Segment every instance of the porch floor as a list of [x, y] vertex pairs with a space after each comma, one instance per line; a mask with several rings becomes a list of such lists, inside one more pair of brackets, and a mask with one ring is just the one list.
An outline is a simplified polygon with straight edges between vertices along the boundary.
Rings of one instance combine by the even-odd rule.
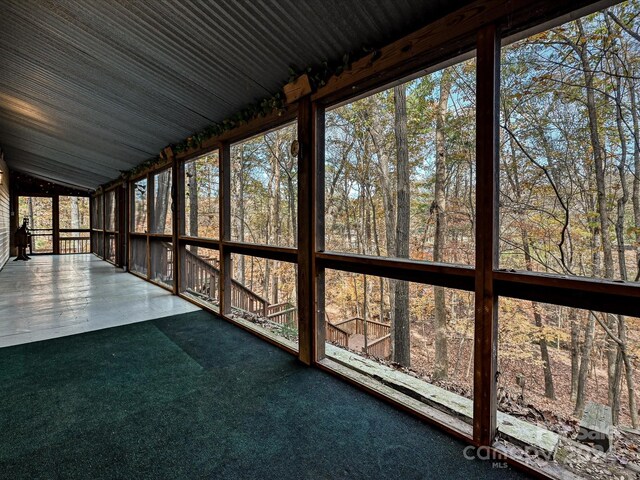
[[74, 255], [50, 255], [32, 256], [28, 262], [9, 260], [0, 273], [0, 347], [15, 345], [48, 339], [200, 310], [199, 308], [161, 288], [125, 272], [91, 254]]
[[213, 315], [201, 311], [78, 335], [0, 349], [0, 466], [1, 478], [22, 479], [230, 479], [336, 479], [387, 480], [450, 479], [523, 480], [527, 477], [498, 462], [484, 461], [469, 456], [467, 445], [320, 370], [302, 365], [294, 356]]

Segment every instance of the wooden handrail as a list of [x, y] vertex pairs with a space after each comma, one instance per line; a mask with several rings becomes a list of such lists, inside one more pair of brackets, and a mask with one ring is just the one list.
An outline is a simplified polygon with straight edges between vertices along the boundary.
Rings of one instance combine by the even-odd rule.
[[[231, 281], [232, 287], [232, 300], [234, 299], [233, 290], [240, 291], [252, 300], [260, 305], [260, 309], [253, 309], [252, 314], [261, 309], [265, 314], [270, 302], [237, 281], [232, 279]], [[189, 250], [186, 251], [187, 262], [191, 261], [197, 264], [198, 266], [214, 276], [215, 278], [219, 279], [220, 274], [220, 270]], [[240, 301], [238, 301], [232, 306], [240, 308], [243, 306]]]
[[[361, 317], [353, 317], [346, 319], [332, 325], [339, 325], [353, 321], [363, 321], [365, 320]], [[372, 320], [367, 320], [367, 324], [371, 324], [378, 325], [384, 327], [390, 328], [390, 326], [391, 325]]]
[[267, 316], [267, 318], [271, 318], [272, 317], [289, 313], [298, 311], [296, 307], [291, 307], [291, 308], [270, 313]]
[[347, 349], [348, 345], [349, 334], [344, 330], [326, 321], [327, 330], [326, 328], [327, 335], [327, 339], [331, 342], [335, 343]]
[[389, 334], [374, 341], [366, 347], [366, 354], [376, 357], [381, 358], [389, 358], [391, 351], [391, 335]]
[[334, 329], [343, 333], [346, 335], [349, 335], [349, 333], [335, 324], [329, 323], [331, 322], [326, 322], [326, 325], [333, 329]]
[[291, 306], [292, 305], [288, 302], [280, 302], [282, 303], [273, 304], [269, 305], [268, 310], [273, 311], [274, 311], [278, 308], [284, 307], [287, 308]]
[[371, 348], [384, 341], [388, 339], [390, 339], [391, 335], [390, 334], [383, 337], [377, 339], [371, 342], [368, 346], [368, 348]]

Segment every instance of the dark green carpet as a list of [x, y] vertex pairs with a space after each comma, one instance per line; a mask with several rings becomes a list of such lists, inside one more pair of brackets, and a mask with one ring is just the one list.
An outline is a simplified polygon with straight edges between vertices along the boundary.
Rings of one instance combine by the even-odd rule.
[[464, 444], [321, 371], [301, 366], [293, 357], [230, 324], [204, 312], [195, 313], [0, 350], [0, 479], [53, 479], [57, 478], [116, 479], [252, 479], [310, 479], [525, 478], [515, 471], [492, 468], [492, 463], [463, 459]]

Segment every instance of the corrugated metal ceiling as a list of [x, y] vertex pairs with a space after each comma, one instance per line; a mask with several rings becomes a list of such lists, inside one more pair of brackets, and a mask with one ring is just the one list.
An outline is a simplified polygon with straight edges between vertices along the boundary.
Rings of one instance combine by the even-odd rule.
[[412, 31], [468, 2], [440, 0], [226, 0], [210, 1], [188, 0], [0, 0], [0, 141], [11, 168], [54, 181], [91, 188], [117, 177], [120, 173], [158, 154], [165, 145], [178, 142], [213, 122], [223, 120], [254, 101], [277, 92], [287, 78], [290, 63], [302, 67], [342, 57], [345, 52], [359, 50], [363, 45], [381, 46]]

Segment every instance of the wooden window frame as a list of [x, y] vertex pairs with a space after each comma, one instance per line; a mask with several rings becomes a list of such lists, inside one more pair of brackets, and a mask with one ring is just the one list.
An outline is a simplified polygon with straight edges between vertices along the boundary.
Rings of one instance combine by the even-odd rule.
[[[205, 309], [211, 310], [181, 293], [180, 254], [182, 248], [192, 245], [218, 250], [220, 257], [220, 311], [215, 313], [230, 321], [231, 254], [240, 254], [298, 264], [299, 352], [292, 352], [304, 363], [330, 372], [476, 445], [490, 448], [497, 458], [503, 458], [537, 475], [547, 475], [542, 471], [511, 457], [493, 446], [496, 432], [497, 301], [502, 296], [640, 317], [640, 285], [616, 281], [501, 270], [497, 266], [499, 169], [498, 160], [498, 109], [501, 46], [612, 5], [618, 1], [554, 0], [513, 0], [509, 2], [490, 0], [474, 2], [357, 61], [341, 75], [332, 77], [317, 91], [288, 106], [283, 113], [253, 120], [185, 152], [166, 155], [173, 169], [174, 222], [172, 235], [175, 267], [173, 292]], [[377, 257], [324, 251], [324, 126], [326, 109], [455, 63], [474, 54], [477, 60], [476, 88], [476, 216], [485, 220], [476, 225], [476, 261], [473, 267], [403, 259]], [[320, 315], [324, 309], [324, 271], [329, 268], [475, 292], [474, 367], [474, 412], [472, 436], [465, 435], [442, 419], [411, 409], [396, 398], [387, 396], [327, 366], [324, 360], [324, 323]], [[299, 148], [298, 163], [298, 248], [257, 245], [230, 241], [230, 145], [288, 123], [297, 116]], [[181, 235], [184, 218], [184, 162], [218, 149], [219, 161], [220, 238], [214, 240]], [[152, 175], [167, 165], [130, 180], [127, 201], [133, 203], [132, 183], [147, 175], [148, 203], [153, 195]], [[129, 233], [127, 238], [142, 237], [147, 238], [147, 259], [151, 234]], [[152, 212], [150, 203], [147, 209], [147, 231]], [[250, 331], [272, 343], [271, 339]]]
[[[122, 193], [121, 197], [127, 199], [127, 207], [122, 209], [128, 212], [127, 219], [121, 219], [120, 226], [126, 228], [126, 234], [127, 242], [123, 249], [126, 253], [128, 272], [173, 293], [178, 294], [179, 260], [176, 255], [177, 249], [177, 234], [176, 225], [178, 220], [175, 209], [176, 199], [176, 170], [172, 157], [169, 160], [130, 179], [127, 184], [128, 193]], [[172, 217], [172, 232], [168, 234], [164, 233], [151, 233], [155, 196], [154, 184], [156, 175], [171, 168], [172, 184], [170, 195], [170, 206]], [[158, 240], [172, 242], [173, 266], [173, 285], [169, 286], [152, 278], [151, 257], [151, 243]], [[134, 184], [146, 178], [146, 201], [147, 205], [146, 212], [146, 232], [134, 232], [135, 211], [135, 189]], [[141, 239], [145, 239], [146, 257], [146, 275], [131, 269], [133, 249], [131, 245], [134, 239]]]
[[[176, 172], [176, 212], [178, 212], [178, 233], [175, 237], [176, 250], [174, 256], [177, 261], [178, 280], [175, 284], [175, 293], [186, 300], [225, 319], [294, 355], [299, 355], [299, 353], [265, 335], [255, 330], [249, 329], [231, 318], [231, 282], [232, 278], [231, 255], [236, 254], [251, 256], [259, 258], [286, 262], [298, 265], [298, 248], [256, 244], [234, 241], [230, 239], [231, 219], [230, 209], [231, 187], [231, 145], [245, 141], [262, 134], [287, 126], [296, 120], [297, 109], [288, 109], [283, 115], [275, 117], [267, 117], [244, 127], [220, 140], [194, 152], [179, 156], [173, 159], [173, 165]], [[219, 171], [219, 239], [193, 237], [179, 233], [183, 231], [185, 212], [185, 188], [184, 175], [185, 163], [215, 151], [218, 151]], [[182, 293], [182, 279], [181, 252], [188, 246], [197, 246], [217, 250], [219, 254], [221, 280], [219, 286], [220, 309], [216, 311], [204, 304]], [[300, 195], [300, 183], [297, 194]], [[297, 167], [300, 169], [300, 160]]]

